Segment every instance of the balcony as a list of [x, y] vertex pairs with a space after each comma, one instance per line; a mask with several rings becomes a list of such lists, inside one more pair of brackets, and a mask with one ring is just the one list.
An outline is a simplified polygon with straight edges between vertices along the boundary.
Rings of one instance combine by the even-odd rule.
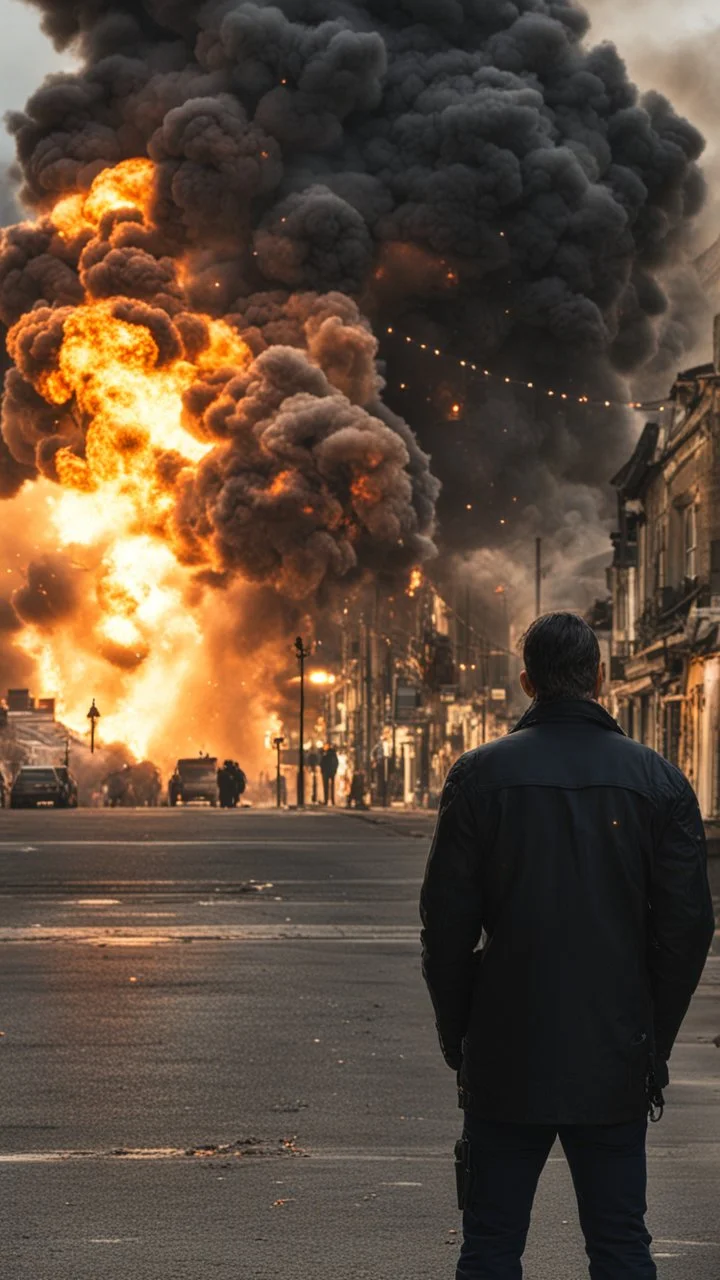
[[709, 591], [707, 585], [699, 583], [697, 579], [685, 579], [680, 586], [659, 588], [648, 602], [637, 620], [636, 631], [640, 648], [645, 648], [655, 639], [663, 635], [669, 634], [683, 625], [693, 604], [703, 605], [707, 596], [709, 603]]

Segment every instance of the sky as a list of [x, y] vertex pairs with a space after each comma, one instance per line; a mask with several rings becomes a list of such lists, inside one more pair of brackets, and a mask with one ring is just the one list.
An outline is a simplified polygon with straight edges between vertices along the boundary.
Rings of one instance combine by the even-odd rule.
[[[715, 0], [585, 0], [593, 21], [594, 40], [614, 39], [627, 61], [632, 75], [642, 88], [655, 87], [668, 94], [678, 109], [684, 112], [704, 131], [708, 140], [707, 171], [713, 195], [701, 228], [708, 243], [720, 232], [720, 78], [720, 4]], [[38, 10], [20, 0], [0, 0], [0, 30], [4, 34], [0, 47], [0, 119], [10, 109], [22, 107], [29, 94], [49, 72], [73, 66], [70, 54], [58, 54], [40, 30]], [[12, 140], [0, 126], [0, 163], [12, 160]]]

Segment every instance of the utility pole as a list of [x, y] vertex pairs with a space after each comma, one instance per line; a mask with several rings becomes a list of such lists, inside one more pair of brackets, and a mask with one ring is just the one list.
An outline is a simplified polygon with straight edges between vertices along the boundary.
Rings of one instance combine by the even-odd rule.
[[542, 537], [536, 537], [536, 617], [540, 617], [542, 610], [542, 577], [543, 573], [542, 564]]
[[273, 740], [273, 744], [276, 750], [277, 755], [276, 774], [276, 806], [279, 810], [282, 806], [282, 783], [281, 760], [281, 751], [285, 740], [283, 736], [278, 736]]
[[70, 739], [67, 735], [65, 745], [65, 756], [64, 763], [66, 769], [69, 768], [70, 762]]
[[301, 637], [297, 637], [294, 645], [300, 668], [300, 702], [299, 725], [299, 748], [297, 786], [297, 809], [303, 809], [305, 805], [304, 750], [305, 681], [305, 661], [311, 655], [311, 650], [305, 646]]
[[91, 754], [94, 754], [95, 746], [95, 741], [96, 723], [101, 714], [97, 708], [95, 699], [93, 698], [90, 710], [87, 714], [87, 718], [90, 720]]

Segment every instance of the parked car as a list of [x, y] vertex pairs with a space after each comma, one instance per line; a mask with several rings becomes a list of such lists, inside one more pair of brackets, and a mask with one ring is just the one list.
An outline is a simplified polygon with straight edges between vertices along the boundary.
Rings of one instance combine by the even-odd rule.
[[[77, 803], [77, 788], [74, 781], [63, 767], [47, 766], [22, 766], [12, 784], [10, 800], [11, 808], [15, 809], [43, 805], [49, 805], [59, 808], [74, 807]], [[62, 772], [67, 774], [66, 780], [61, 776]]]
[[206, 756], [197, 757], [178, 760], [175, 770], [170, 779], [168, 789], [169, 805], [174, 806], [180, 803], [185, 804], [200, 801], [205, 801], [216, 807], [219, 803], [219, 791], [217, 774], [218, 768], [217, 758]]

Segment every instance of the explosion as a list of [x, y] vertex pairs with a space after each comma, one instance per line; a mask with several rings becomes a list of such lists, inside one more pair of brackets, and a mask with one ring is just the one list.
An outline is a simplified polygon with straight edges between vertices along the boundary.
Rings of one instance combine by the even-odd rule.
[[[51, 38], [81, 58], [78, 72], [51, 77], [10, 121], [24, 178], [22, 197], [35, 219], [4, 230], [0, 247], [0, 320], [8, 332], [0, 446], [0, 496], [36, 491], [34, 551], [22, 585], [0, 604], [0, 621], [70, 725], [82, 729], [90, 694], [103, 699], [105, 731], [148, 751], [175, 740], [178, 710], [205, 698], [231, 705], [224, 688], [265, 690], [280, 648], [304, 618], [330, 612], [370, 576], [407, 588], [434, 552], [437, 473], [442, 481], [443, 552], [519, 547], [540, 533], [570, 555], [575, 534], [601, 524], [603, 499], [598, 483], [628, 447], [623, 411], [593, 410], [588, 400], [629, 400], [621, 378], [657, 366], [664, 344], [665, 273], [678, 264], [692, 219], [702, 205], [701, 138], [657, 93], [640, 98], [614, 48], [587, 46], [588, 19], [570, 0], [519, 0], [513, 5], [387, 0], [207, 0], [97, 0], [81, 4], [35, 0]], [[468, 359], [499, 374], [491, 388], [468, 377]], [[525, 381], [524, 400], [510, 381]]]
[[[34, 659], [45, 687], [59, 692], [66, 721], [79, 730], [83, 725], [88, 679], [99, 659], [113, 669], [116, 707], [104, 723], [104, 730], [144, 754], [162, 724], [169, 690], [182, 691], [190, 665], [202, 660], [203, 629], [187, 603], [202, 575], [223, 583], [233, 572], [268, 583], [301, 600], [319, 591], [332, 576], [351, 578], [363, 569], [371, 542], [401, 568], [422, 550], [423, 539], [412, 506], [409, 451], [401, 435], [347, 398], [309, 355], [284, 345], [257, 357], [232, 323], [188, 308], [182, 288], [184, 258], [150, 257], [146, 245], [158, 234], [153, 218], [154, 165], [134, 158], [99, 172], [86, 191], [60, 199], [40, 223], [11, 230], [4, 247], [41, 229], [76, 259], [83, 299], [72, 305], [34, 305], [9, 327], [6, 347], [15, 367], [8, 374], [3, 420], [7, 442], [31, 426], [37, 467], [60, 487], [47, 502], [56, 548], [88, 574], [81, 610], [48, 608], [15, 642]], [[320, 342], [330, 329], [357, 324], [369, 353], [372, 339], [347, 299], [301, 299]], [[112, 292], [116, 274], [124, 287], [155, 271], [147, 302]], [[43, 570], [36, 590], [49, 601]], [[98, 687], [107, 687], [109, 673], [97, 670]], [[46, 568], [57, 583], [56, 562]], [[156, 288], [159, 267], [164, 298]]]

